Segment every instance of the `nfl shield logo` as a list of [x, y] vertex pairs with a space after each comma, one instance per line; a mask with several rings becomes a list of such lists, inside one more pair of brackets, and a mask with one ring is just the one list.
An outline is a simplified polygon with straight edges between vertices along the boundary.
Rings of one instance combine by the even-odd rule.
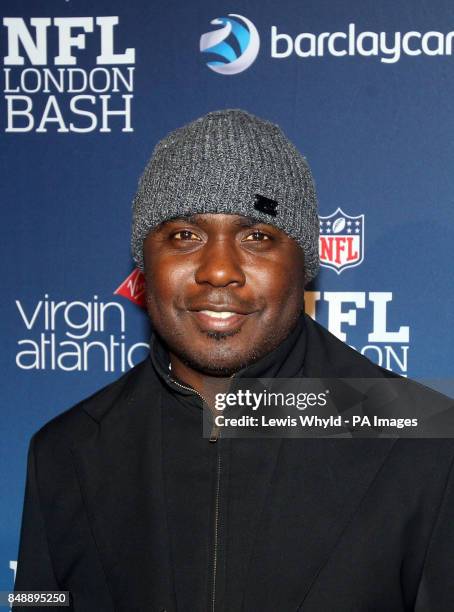
[[328, 216], [319, 216], [320, 228], [319, 248], [320, 256], [320, 264], [325, 267], [333, 269], [338, 275], [347, 268], [360, 265], [364, 258], [364, 214], [356, 216], [351, 216], [343, 212], [340, 206], [335, 212]]

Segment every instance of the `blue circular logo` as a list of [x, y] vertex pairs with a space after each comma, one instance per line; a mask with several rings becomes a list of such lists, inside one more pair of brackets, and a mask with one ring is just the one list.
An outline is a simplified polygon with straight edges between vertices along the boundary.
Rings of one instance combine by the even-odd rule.
[[222, 17], [211, 20], [211, 25], [223, 26], [202, 35], [200, 39], [200, 52], [211, 54], [214, 58], [207, 62], [207, 66], [215, 72], [225, 75], [231, 75], [240, 73], [250, 67], [257, 57], [260, 46], [260, 40], [258, 32], [254, 24], [246, 18], [237, 14], [229, 14], [228, 17]]

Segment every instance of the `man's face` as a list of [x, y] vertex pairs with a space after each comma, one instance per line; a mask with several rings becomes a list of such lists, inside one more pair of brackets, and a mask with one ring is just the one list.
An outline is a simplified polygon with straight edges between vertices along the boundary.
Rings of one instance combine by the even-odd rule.
[[201, 214], [167, 221], [152, 231], [144, 241], [144, 253], [147, 307], [154, 328], [165, 342], [170, 352], [193, 370], [215, 376], [227, 376], [256, 361], [279, 345], [290, 332], [303, 308], [304, 288], [304, 269], [303, 252], [296, 242], [274, 226], [258, 222], [248, 217], [222, 214]]

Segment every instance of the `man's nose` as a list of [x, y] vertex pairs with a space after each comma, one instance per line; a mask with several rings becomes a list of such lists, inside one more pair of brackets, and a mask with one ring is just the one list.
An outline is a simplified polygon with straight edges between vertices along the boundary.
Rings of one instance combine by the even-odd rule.
[[241, 263], [238, 248], [233, 240], [223, 238], [221, 239], [210, 239], [200, 253], [201, 257], [195, 276], [196, 283], [208, 283], [214, 286], [226, 286], [232, 283], [235, 283], [241, 286], [245, 284], [245, 275]]

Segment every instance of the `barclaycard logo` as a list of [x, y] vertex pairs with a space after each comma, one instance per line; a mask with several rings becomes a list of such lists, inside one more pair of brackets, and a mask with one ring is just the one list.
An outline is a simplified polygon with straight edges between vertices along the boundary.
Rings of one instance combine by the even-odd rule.
[[228, 14], [228, 16], [214, 19], [209, 23], [216, 26], [223, 26], [201, 35], [200, 42], [200, 51], [210, 56], [207, 66], [213, 71], [223, 75], [233, 75], [242, 72], [251, 66], [258, 54], [260, 46], [260, 37], [254, 24], [245, 17], [237, 14]]
[[[274, 60], [282, 60], [296, 57], [307, 61], [322, 57], [342, 58], [358, 56], [373, 58], [386, 65], [398, 62], [405, 57], [424, 56], [452, 56], [454, 52], [454, 31], [442, 32], [437, 30], [423, 31], [361, 31], [355, 23], [351, 22], [338, 31], [323, 31], [319, 32], [303, 31], [298, 33], [283, 31], [281, 26], [271, 24], [270, 33], [270, 57]], [[202, 35], [200, 39], [200, 51], [210, 55], [207, 65], [212, 71], [226, 75], [238, 74], [250, 67], [257, 57], [260, 46], [260, 37], [254, 24], [244, 16], [232, 13], [225, 17], [220, 17], [212, 20], [211, 24], [219, 27]]]

